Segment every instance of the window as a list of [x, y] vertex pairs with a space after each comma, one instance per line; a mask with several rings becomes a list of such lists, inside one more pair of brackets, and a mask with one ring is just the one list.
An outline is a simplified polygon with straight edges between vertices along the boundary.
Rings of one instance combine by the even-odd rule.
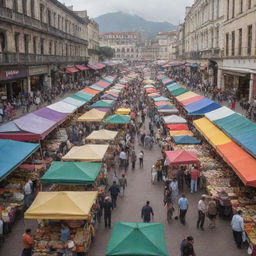
[[53, 25], [55, 28], [56, 24], [56, 13], [54, 11], [53, 18]]
[[22, 0], [22, 6], [23, 14], [26, 15], [27, 15], [27, 0]]
[[235, 31], [232, 31], [231, 38], [231, 55], [234, 56], [235, 54]]
[[248, 0], [248, 9], [251, 9], [252, 1], [250, 0]]
[[19, 53], [19, 39], [20, 33], [19, 32], [15, 32], [14, 38], [15, 42], [15, 52], [18, 53]]
[[58, 15], [58, 29], [61, 29], [61, 17], [62, 16]]
[[55, 41], [54, 44], [54, 54], [57, 55], [57, 41]]
[[252, 51], [252, 25], [249, 25], [247, 29], [248, 30], [247, 35], [247, 54], [250, 55], [251, 55]]
[[66, 56], [68, 56], [68, 45], [66, 43]]
[[40, 4], [40, 21], [43, 22], [45, 21], [43, 20], [44, 18], [44, 5]]
[[52, 41], [49, 41], [49, 55], [52, 55]]
[[232, 18], [234, 18], [235, 14], [235, 0], [232, 0]]
[[50, 9], [47, 10], [48, 19], [48, 23], [50, 26], [52, 22], [51, 19], [51, 13]]
[[243, 11], [243, 0], [240, 0], [240, 13], [244, 12]]
[[35, 11], [34, 0], [30, 0], [31, 16], [32, 17], [34, 18], [35, 16]]
[[19, 0], [13, 0], [13, 10], [16, 12], [18, 12], [18, 5], [17, 1]]
[[37, 37], [33, 37], [33, 53], [36, 54], [37, 54]]
[[4, 52], [6, 49], [6, 36], [5, 32], [1, 31], [0, 32], [0, 52]]
[[241, 56], [242, 54], [242, 29], [243, 28], [239, 29], [239, 35], [238, 50], [238, 55]]
[[6, 5], [5, 4], [5, 0], [0, 0], [0, 5], [1, 7], [5, 7]]
[[29, 52], [29, 35], [25, 34], [24, 35], [24, 51], [27, 55]]
[[229, 7], [230, 5], [229, 0], [227, 0], [227, 21], [229, 18]]
[[229, 56], [229, 35], [230, 34], [226, 33], [226, 56]]
[[41, 54], [44, 54], [44, 40], [42, 37], [40, 40], [40, 50]]

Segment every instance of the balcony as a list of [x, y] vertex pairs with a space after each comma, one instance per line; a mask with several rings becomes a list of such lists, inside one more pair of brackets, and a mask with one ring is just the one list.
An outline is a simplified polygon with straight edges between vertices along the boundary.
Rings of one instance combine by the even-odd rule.
[[54, 64], [66, 64], [71, 63], [71, 64], [75, 63], [79, 63], [86, 62], [87, 58], [88, 57], [76, 56], [64, 56], [46, 55], [34, 54], [14, 53], [0, 53], [0, 66], [3, 65], [33, 65]]
[[194, 51], [185, 53], [185, 58], [190, 59], [198, 60], [199, 59], [212, 59], [221, 58], [222, 56], [221, 50], [218, 48], [212, 48], [214, 49], [210, 49], [199, 51]]
[[42, 33], [46, 33], [56, 37], [60, 37], [64, 39], [73, 41], [74, 42], [88, 46], [88, 40], [81, 39], [75, 36], [76, 35], [71, 35], [56, 28], [52, 26], [42, 22], [41, 21], [21, 13], [16, 12], [11, 9], [3, 7], [0, 7], [0, 20], [3, 21], [11, 23], [16, 25], [25, 27], [29, 29], [35, 30]]

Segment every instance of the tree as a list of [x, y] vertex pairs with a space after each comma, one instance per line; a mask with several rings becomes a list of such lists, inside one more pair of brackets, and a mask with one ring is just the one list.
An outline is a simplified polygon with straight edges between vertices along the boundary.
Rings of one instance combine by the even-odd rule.
[[99, 57], [101, 61], [106, 59], [110, 59], [114, 57], [114, 49], [110, 47], [104, 46], [105, 47], [101, 47], [98, 49]]

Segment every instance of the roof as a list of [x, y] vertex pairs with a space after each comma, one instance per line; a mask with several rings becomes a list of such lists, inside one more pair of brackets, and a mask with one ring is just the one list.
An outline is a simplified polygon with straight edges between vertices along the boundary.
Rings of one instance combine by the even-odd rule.
[[170, 164], [176, 165], [181, 164], [188, 164], [195, 163], [199, 162], [199, 161], [195, 153], [190, 151], [180, 150], [176, 150], [172, 151], [165, 151], [166, 156], [169, 163]]
[[112, 131], [103, 129], [101, 130], [93, 131], [91, 134], [86, 137], [86, 140], [106, 140], [106, 141], [110, 140], [114, 140], [118, 133], [117, 131]]
[[101, 122], [105, 116], [106, 114], [106, 112], [100, 111], [96, 108], [92, 108], [92, 109], [88, 111], [79, 117], [78, 118], [77, 120], [80, 122]]

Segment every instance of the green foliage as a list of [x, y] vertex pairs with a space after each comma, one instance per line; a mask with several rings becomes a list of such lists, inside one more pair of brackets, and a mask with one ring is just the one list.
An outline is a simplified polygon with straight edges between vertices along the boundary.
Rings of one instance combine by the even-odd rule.
[[105, 46], [103, 47], [99, 47], [98, 52], [99, 57], [101, 61], [102, 61], [106, 59], [110, 59], [114, 57], [114, 49], [113, 49], [110, 47]]

